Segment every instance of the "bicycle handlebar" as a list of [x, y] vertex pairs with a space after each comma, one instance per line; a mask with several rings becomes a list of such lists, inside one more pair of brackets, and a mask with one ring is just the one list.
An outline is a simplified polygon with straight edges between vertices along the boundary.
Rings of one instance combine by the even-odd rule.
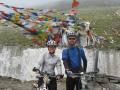
[[79, 73], [73, 73], [67, 76], [75, 78], [80, 77], [85, 77], [94, 78], [95, 76], [95, 74], [93, 73], [86, 73], [83, 72]]
[[35, 77], [37, 78], [45, 78], [43, 77], [47, 76], [51, 78], [56, 78], [58, 76], [54, 75], [46, 74], [40, 75], [40, 74]]
[[67, 75], [70, 77], [74, 77], [74, 78], [83, 76], [85, 74], [83, 73], [74, 73]]
[[[40, 74], [36, 76], [38, 77], [35, 78], [40, 78], [45, 77], [45, 75], [51, 78], [57, 78], [58, 75], [54, 75], [46, 72], [42, 72], [38, 69], [35, 67], [33, 69], [34, 72], [38, 72]], [[62, 76], [64, 75], [60, 75], [60, 78], [64, 77]]]

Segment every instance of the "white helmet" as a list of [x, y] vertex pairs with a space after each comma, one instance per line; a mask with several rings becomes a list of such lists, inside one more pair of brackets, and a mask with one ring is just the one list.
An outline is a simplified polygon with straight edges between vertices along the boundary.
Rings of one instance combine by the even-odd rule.
[[54, 40], [50, 40], [47, 42], [47, 46], [57, 46], [56, 42]]
[[74, 36], [76, 37], [76, 33], [72, 31], [68, 32], [67, 33], [67, 37]]

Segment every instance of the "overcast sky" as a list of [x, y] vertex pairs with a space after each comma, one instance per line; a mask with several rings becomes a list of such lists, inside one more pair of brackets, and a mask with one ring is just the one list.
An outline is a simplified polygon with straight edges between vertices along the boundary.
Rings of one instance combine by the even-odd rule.
[[[0, 0], [0, 3], [5, 3], [5, 4], [19, 7], [35, 7], [44, 5], [49, 4], [54, 4], [60, 1], [65, 1], [63, 0]], [[9, 10], [5, 8], [1, 6], [0, 6], [0, 10]]]

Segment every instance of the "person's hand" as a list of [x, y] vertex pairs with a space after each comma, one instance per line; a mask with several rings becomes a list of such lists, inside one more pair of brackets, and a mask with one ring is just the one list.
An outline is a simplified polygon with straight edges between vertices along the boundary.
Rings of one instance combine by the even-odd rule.
[[62, 79], [64, 75], [57, 75], [56, 78], [57, 80]]
[[73, 72], [69, 70], [66, 70], [66, 74], [69, 76], [72, 76], [73, 74]]
[[33, 73], [34, 72], [40, 73], [39, 68], [38, 70], [35, 66], [33, 69]]
[[85, 73], [86, 72], [80, 72], [80, 73], [82, 77]]
[[35, 68], [34, 66], [33, 71], [36, 71], [36, 67]]

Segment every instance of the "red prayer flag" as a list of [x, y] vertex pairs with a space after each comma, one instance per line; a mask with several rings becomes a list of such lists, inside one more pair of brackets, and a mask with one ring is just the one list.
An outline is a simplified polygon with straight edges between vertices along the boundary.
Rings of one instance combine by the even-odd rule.
[[0, 3], [1, 4], [3, 5], [5, 3]]
[[34, 34], [37, 34], [39, 32], [35, 29], [27, 29], [25, 30]]
[[76, 0], [73, 0], [72, 4], [72, 8], [77, 7], [78, 7], [80, 3]]
[[6, 16], [9, 15], [3, 11], [0, 11], [0, 13], [1, 13]]
[[17, 11], [17, 7], [12, 6], [12, 9], [15, 11]]
[[42, 45], [42, 43], [37, 40], [38, 39], [32, 38], [32, 42], [33, 42], [38, 45]]

